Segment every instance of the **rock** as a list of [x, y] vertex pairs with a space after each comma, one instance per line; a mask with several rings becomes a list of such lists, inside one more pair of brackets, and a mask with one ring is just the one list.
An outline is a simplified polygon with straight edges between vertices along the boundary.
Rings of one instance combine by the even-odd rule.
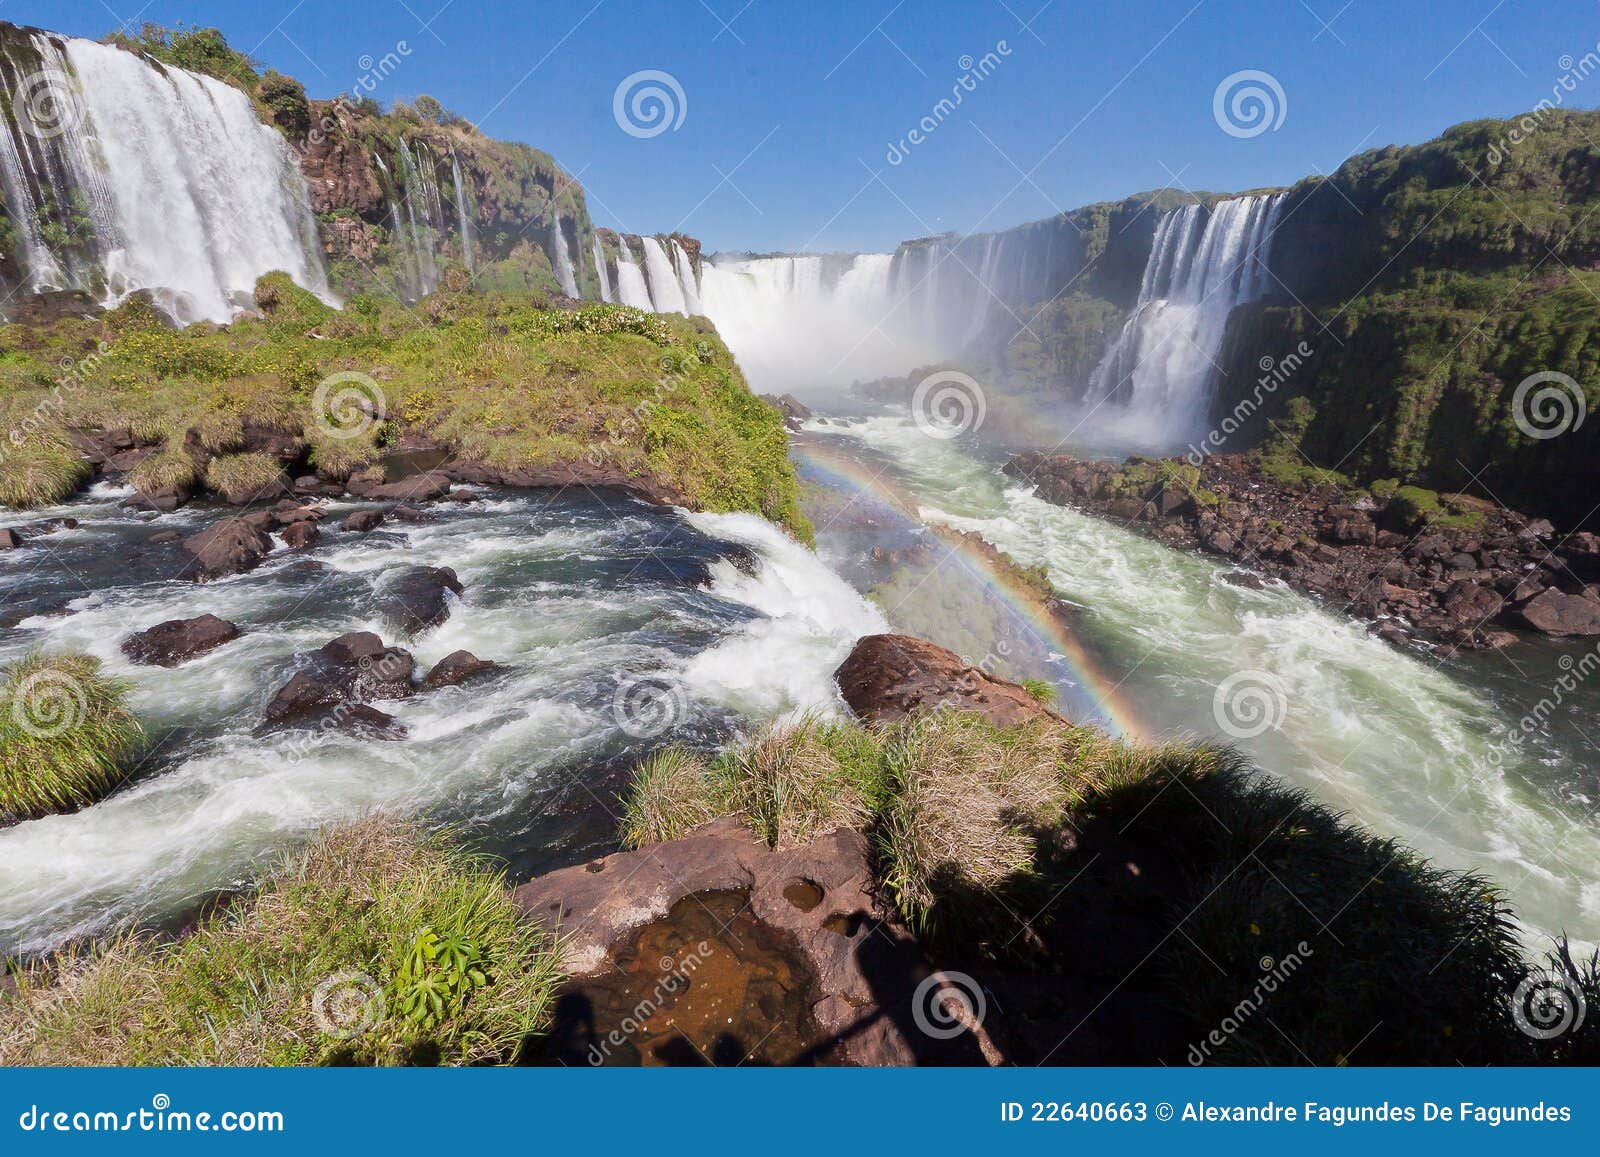
[[1443, 605], [1448, 614], [1473, 628], [1496, 615], [1501, 611], [1503, 601], [1498, 592], [1469, 581], [1459, 581], [1452, 584], [1445, 595]]
[[366, 532], [376, 528], [384, 521], [385, 517], [382, 511], [371, 509], [353, 512], [341, 522], [341, 530], [347, 532]]
[[1013, 726], [1042, 718], [1061, 719], [1018, 684], [998, 679], [967, 665], [951, 651], [906, 635], [882, 634], [863, 637], [834, 675], [846, 702], [861, 719], [874, 724], [893, 722], [916, 711], [947, 707], [977, 713], [998, 726]]
[[412, 693], [411, 677], [416, 662], [404, 649], [386, 647], [376, 633], [352, 631], [333, 640], [308, 657], [306, 668], [295, 673], [275, 694], [263, 712], [262, 730], [283, 726], [326, 726], [358, 728], [383, 722], [372, 717], [382, 712], [365, 713], [353, 711], [370, 700], [404, 698]]
[[286, 546], [292, 549], [307, 549], [316, 544], [320, 537], [320, 532], [315, 522], [310, 520], [291, 523], [282, 530], [281, 537]]
[[183, 538], [182, 532], [169, 529], [155, 533], [146, 540], [147, 544], [154, 545], [159, 545], [178, 541]]
[[290, 500], [286, 500], [279, 503], [273, 512], [274, 520], [278, 525], [286, 526], [301, 522], [311, 522], [320, 521], [327, 513], [319, 506], [304, 504]]
[[1223, 581], [1235, 586], [1247, 589], [1256, 590], [1264, 589], [1265, 584], [1259, 576], [1249, 571], [1235, 571], [1224, 573], [1221, 577]]
[[[930, 969], [908, 933], [886, 918], [876, 901], [868, 840], [856, 831], [838, 830], [800, 848], [777, 850], [751, 837], [735, 819], [710, 823], [681, 839], [607, 856], [539, 877], [515, 889], [514, 900], [527, 917], [561, 935], [562, 967], [576, 989], [614, 990], [631, 969], [645, 968], [655, 981], [660, 953], [638, 951], [646, 933], [708, 894], [741, 896], [762, 932], [774, 934], [773, 965], [804, 979], [815, 1025], [803, 1026], [809, 1034], [844, 1050], [841, 1059], [859, 1065], [906, 1065], [924, 1062], [995, 1064], [1004, 1058], [986, 1026], [940, 1041], [916, 1029], [911, 998]], [[730, 1023], [744, 1002], [739, 953], [713, 941], [709, 946], [725, 969], [695, 972], [690, 988], [734, 982], [739, 992], [692, 1045], [709, 1050], [720, 1033], [748, 1034], [754, 1026]], [[607, 1018], [584, 1025], [558, 1025], [554, 1034], [576, 1059], [618, 1027]]]
[[121, 651], [136, 663], [173, 667], [235, 639], [242, 633], [236, 625], [210, 613], [195, 618], [169, 620], [130, 636], [121, 643]]
[[392, 508], [389, 512], [389, 517], [402, 521], [415, 523], [433, 521], [433, 515], [406, 503], [401, 503]]
[[1579, 595], [1570, 595], [1554, 589], [1548, 589], [1513, 609], [1510, 616], [1514, 622], [1555, 637], [1600, 635], [1600, 604]]
[[450, 479], [444, 473], [431, 471], [392, 483], [364, 486], [362, 496], [372, 500], [396, 500], [404, 502], [429, 501], [440, 497], [450, 491]]
[[21, 547], [24, 540], [13, 528], [0, 529], [0, 550], [9, 550]]
[[449, 616], [448, 591], [460, 595], [463, 589], [454, 571], [450, 568], [408, 567], [397, 576], [387, 579], [377, 606], [381, 612], [409, 635], [443, 623]]
[[193, 577], [202, 580], [247, 572], [259, 564], [263, 557], [272, 550], [272, 542], [255, 520], [248, 516], [226, 518], [183, 541], [183, 548], [194, 556]]
[[762, 400], [782, 414], [786, 427], [792, 431], [799, 431], [804, 421], [812, 417], [812, 411], [788, 393], [778, 396], [762, 395]]
[[458, 684], [471, 677], [495, 669], [496, 663], [480, 659], [467, 650], [458, 650], [441, 659], [425, 676], [424, 683], [431, 688]]

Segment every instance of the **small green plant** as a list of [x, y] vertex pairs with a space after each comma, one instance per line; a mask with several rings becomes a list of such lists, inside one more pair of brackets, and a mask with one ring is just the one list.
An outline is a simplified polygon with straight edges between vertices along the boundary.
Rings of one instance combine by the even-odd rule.
[[424, 1029], [432, 1029], [459, 1013], [472, 993], [490, 983], [480, 948], [466, 933], [442, 936], [430, 926], [423, 926], [413, 939], [399, 970], [395, 985], [396, 1008], [412, 1024]]
[[1046, 680], [1034, 678], [1025, 678], [1020, 681], [1023, 689], [1038, 702], [1047, 706], [1054, 706], [1058, 699], [1058, 693], [1054, 684]]

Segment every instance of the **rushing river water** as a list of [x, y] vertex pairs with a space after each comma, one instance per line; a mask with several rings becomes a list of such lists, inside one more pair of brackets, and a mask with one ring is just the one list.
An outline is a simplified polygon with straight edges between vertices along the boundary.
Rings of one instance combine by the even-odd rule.
[[[151, 732], [151, 748], [132, 781], [92, 808], [0, 828], [0, 953], [36, 950], [133, 919], [168, 923], [209, 893], [241, 885], [316, 828], [379, 807], [464, 827], [521, 875], [615, 848], [617, 798], [636, 759], [664, 741], [715, 743], [743, 724], [791, 710], [837, 706], [832, 673], [858, 635], [882, 628], [882, 617], [814, 556], [758, 517], [665, 511], [614, 493], [502, 496], [460, 507], [440, 503], [430, 523], [389, 523], [367, 535], [339, 533], [332, 522], [352, 507], [334, 504], [320, 543], [308, 552], [277, 551], [255, 572], [203, 585], [172, 578], [181, 562], [178, 545], [148, 546], [157, 529], [193, 531], [222, 513], [193, 507], [153, 522], [122, 507], [123, 493], [99, 487], [89, 501], [39, 514], [77, 517], [81, 524], [0, 556], [0, 664], [34, 650], [86, 650], [133, 685], [131, 705]], [[294, 670], [297, 655], [359, 628], [414, 651], [421, 669], [462, 647], [502, 666], [484, 680], [380, 705], [408, 727], [408, 738], [386, 743], [333, 732], [252, 734], [266, 701]], [[417, 564], [451, 566], [465, 586], [447, 622], [413, 640], [374, 614], [374, 597], [389, 571]], [[174, 669], [134, 665], [118, 649], [124, 636], [164, 620], [213, 613], [241, 625], [243, 637]]]
[[[1073, 634], [1085, 653], [1071, 655], [1033, 623], [999, 608], [1007, 626], [1036, 641], [1030, 654], [1006, 647], [1012, 675], [1043, 675], [1057, 682], [1070, 713], [1155, 737], [1207, 737], [1235, 743], [1257, 762], [1381, 833], [1395, 836], [1447, 866], [1480, 869], [1507, 891], [1521, 920], [1535, 928], [1591, 942], [1600, 937], [1600, 732], [1600, 684], [1556, 695], [1555, 680], [1578, 666], [1595, 644], [1528, 642], [1509, 651], [1443, 659], [1421, 648], [1398, 649], [1371, 636], [1363, 626], [1279, 584], [1255, 591], [1223, 581], [1228, 566], [1164, 546], [1095, 518], [1044, 501], [997, 469], [1003, 457], [975, 445], [928, 436], [905, 416], [811, 422], [796, 455], [813, 482], [859, 491], [852, 501], [831, 503], [816, 512], [822, 554], [857, 582], [872, 546], [904, 552], [910, 532], [893, 510], [910, 507], [919, 520], [977, 532], [1024, 564], [1045, 566], [1057, 592], [1083, 607]], [[960, 600], [949, 589], [978, 580], [969, 559], [935, 539], [933, 574], [875, 591], [894, 624], [949, 645], [971, 660], [992, 646], [972, 614], [951, 612]], [[1554, 708], [1521, 749], [1505, 738], [1523, 717]]]

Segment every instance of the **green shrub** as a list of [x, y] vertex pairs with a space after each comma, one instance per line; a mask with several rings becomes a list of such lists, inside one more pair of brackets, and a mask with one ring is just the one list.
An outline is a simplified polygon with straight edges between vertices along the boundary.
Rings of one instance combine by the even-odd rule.
[[85, 655], [31, 655], [10, 666], [0, 687], [0, 818], [29, 818], [86, 806], [108, 794], [123, 778], [126, 761], [142, 740], [143, 730], [125, 704], [128, 684], [101, 674], [99, 660]]
[[513, 1061], [526, 1037], [545, 1028], [559, 977], [556, 943], [518, 911], [501, 872], [402, 823], [373, 819], [324, 834], [265, 881], [257, 895], [205, 920], [195, 932], [175, 944], [129, 937], [90, 955], [60, 958], [22, 975], [19, 997], [0, 1003], [0, 1064], [67, 1065], [142, 1065], [471, 1064]]

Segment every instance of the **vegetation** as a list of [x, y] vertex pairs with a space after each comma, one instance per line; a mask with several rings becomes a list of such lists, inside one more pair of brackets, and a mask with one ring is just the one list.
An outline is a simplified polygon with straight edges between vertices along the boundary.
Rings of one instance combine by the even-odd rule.
[[[528, 294], [440, 292], [412, 309], [390, 299], [358, 296], [342, 311], [331, 308], [278, 273], [257, 283], [260, 317], [175, 332], [139, 296], [97, 320], [64, 319], [44, 328], [0, 327], [0, 422], [32, 431], [0, 461], [0, 496], [20, 505], [59, 500], [87, 474], [67, 437], [71, 429], [122, 429], [158, 450], [134, 469], [129, 482], [147, 493], [206, 484], [234, 495], [277, 479], [281, 464], [247, 448], [246, 429], [304, 437], [313, 467], [337, 478], [375, 462], [386, 447], [402, 439], [437, 444], [458, 456], [508, 470], [566, 464], [608, 466], [705, 510], [758, 512], [808, 539], [780, 415], [750, 393], [728, 349], [704, 322], [607, 304], [562, 311]], [[63, 361], [82, 365], [75, 388], [63, 391], [53, 379]], [[184, 442], [190, 430], [211, 463]]]
[[[1592, 1056], [1593, 1038], [1537, 1043], [1515, 1028], [1509, 997], [1528, 971], [1505, 900], [1477, 874], [1441, 870], [1397, 843], [1367, 834], [1298, 791], [1253, 771], [1229, 752], [1184, 745], [1154, 747], [1112, 740], [1091, 729], [1041, 722], [1018, 729], [998, 729], [973, 716], [940, 712], [877, 729], [811, 720], [775, 725], [713, 759], [671, 751], [641, 767], [629, 803], [625, 838], [631, 847], [677, 836], [717, 816], [736, 816], [770, 843], [799, 842], [842, 822], [870, 833], [880, 884], [905, 921], [936, 943], [949, 966], [1018, 967], [1033, 975], [1066, 969], [1092, 986], [1094, 969], [1080, 965], [1087, 920], [1109, 920], [1116, 930], [1107, 988], [1139, 975], [1140, 996], [1163, 1004], [1179, 1050], [1227, 1021], [1231, 1029], [1204, 1059], [1224, 1063], [1510, 1063]], [[1057, 924], [1050, 911], [1070, 884], [1077, 899], [1073, 917]], [[1596, 962], [1580, 967], [1567, 960], [1566, 971], [1594, 995]], [[1283, 991], [1262, 991], [1261, 977], [1274, 969]], [[1241, 1018], [1241, 997], [1257, 1004]]]
[[127, 758], [138, 748], [144, 731], [125, 703], [128, 684], [101, 674], [98, 659], [82, 655], [43, 656], [35, 653], [10, 666], [0, 686], [0, 820], [30, 818], [85, 806], [105, 796], [123, 779]]
[[276, 493], [284, 481], [281, 463], [269, 455], [261, 453], [229, 454], [212, 460], [207, 467], [205, 480], [208, 487], [221, 494], [230, 502], [243, 503], [259, 499]]
[[471, 1064], [514, 1060], [525, 1038], [546, 1026], [558, 975], [555, 941], [519, 916], [501, 872], [402, 823], [373, 819], [326, 833], [271, 875], [253, 897], [204, 919], [194, 932], [175, 944], [128, 937], [87, 955], [60, 958], [21, 974], [19, 996], [0, 1003], [0, 1064], [65, 1065], [144, 1065]]

